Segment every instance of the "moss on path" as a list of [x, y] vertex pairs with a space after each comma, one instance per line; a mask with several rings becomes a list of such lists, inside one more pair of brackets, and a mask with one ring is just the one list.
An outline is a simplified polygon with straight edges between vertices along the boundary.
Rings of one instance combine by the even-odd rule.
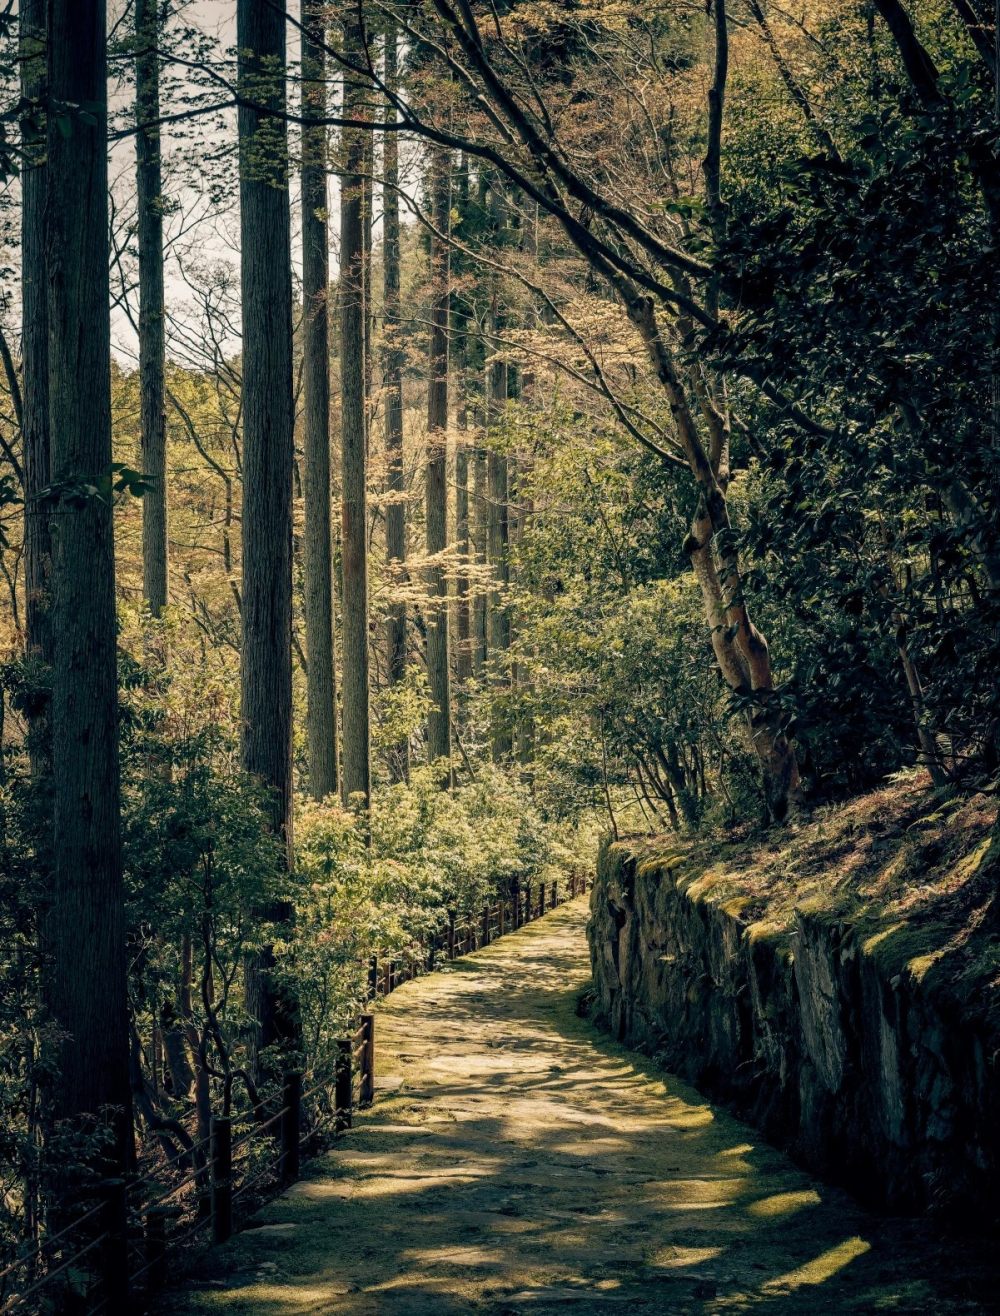
[[634, 1312], [707, 1314], [751, 1311], [783, 1316], [807, 1312], [950, 1313], [994, 1311], [987, 1261], [972, 1247], [948, 1246], [919, 1222], [881, 1220], [801, 1172], [747, 1127], [708, 1105], [692, 1090], [596, 1032], [575, 1014], [575, 1001], [588, 976], [584, 901], [579, 899], [496, 945], [399, 989], [377, 1012], [378, 1063], [385, 1087], [375, 1107], [334, 1150], [308, 1167], [308, 1177], [262, 1211], [250, 1228], [209, 1257], [205, 1276], [165, 1298], [163, 1311], [220, 1316], [344, 1313], [350, 1316], [445, 1316], [476, 1311], [501, 1316]]

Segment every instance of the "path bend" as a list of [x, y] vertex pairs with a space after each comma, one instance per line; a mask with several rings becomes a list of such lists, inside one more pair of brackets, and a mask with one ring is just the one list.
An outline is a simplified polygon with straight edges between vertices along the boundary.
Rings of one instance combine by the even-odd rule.
[[163, 1311], [234, 1316], [450, 1316], [473, 1312], [501, 1316], [590, 1316], [597, 1313], [763, 1313], [767, 1316], [799, 1316], [803, 1313], [967, 1313], [999, 1310], [986, 1259], [975, 1247], [945, 1244], [920, 1222], [879, 1219], [803, 1173], [747, 1126], [712, 1107], [688, 1087], [597, 1032], [574, 1011], [588, 976], [585, 900], [579, 899], [480, 952], [397, 990], [377, 1011], [377, 1040], [383, 1093], [336, 1149], [309, 1165], [306, 1178], [264, 1209], [248, 1229], [211, 1255], [201, 1276], [168, 1296]]

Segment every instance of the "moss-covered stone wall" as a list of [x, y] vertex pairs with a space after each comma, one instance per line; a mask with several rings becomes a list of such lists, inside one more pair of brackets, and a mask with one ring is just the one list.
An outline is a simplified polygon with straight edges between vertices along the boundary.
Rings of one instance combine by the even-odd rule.
[[753, 920], [725, 884], [693, 872], [682, 856], [638, 856], [624, 843], [605, 848], [592, 894], [588, 932], [594, 973], [596, 1020], [619, 1039], [657, 1056], [671, 1069], [731, 1106], [812, 1168], [852, 1188], [866, 1199], [893, 1209], [965, 1211], [994, 1220], [1000, 1213], [1000, 1045], [992, 1015], [944, 989], [902, 926], [874, 930], [818, 901], [804, 904], [776, 924]]

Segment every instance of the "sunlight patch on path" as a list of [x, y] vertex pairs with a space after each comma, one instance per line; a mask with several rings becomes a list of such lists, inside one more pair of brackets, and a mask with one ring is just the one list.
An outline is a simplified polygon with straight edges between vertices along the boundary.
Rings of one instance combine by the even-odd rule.
[[165, 1298], [162, 1312], [224, 1316], [452, 1316], [472, 1312], [503, 1316], [592, 1316], [621, 1308], [643, 1313], [763, 1312], [768, 1316], [795, 1316], [802, 1312], [972, 1313], [995, 1309], [975, 1297], [988, 1278], [978, 1258], [937, 1242], [916, 1222], [878, 1221], [837, 1192], [819, 1185], [748, 1129], [645, 1060], [606, 1039], [574, 1013], [577, 996], [588, 980], [584, 900], [577, 900], [493, 946], [396, 991], [378, 1010], [378, 1065], [389, 1089], [331, 1153], [308, 1166], [306, 1178], [261, 1212], [253, 1228], [211, 1254], [199, 1277]]

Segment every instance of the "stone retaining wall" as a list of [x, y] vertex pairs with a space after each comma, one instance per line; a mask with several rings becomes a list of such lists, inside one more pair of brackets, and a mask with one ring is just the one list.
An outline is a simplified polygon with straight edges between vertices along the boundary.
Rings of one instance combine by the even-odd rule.
[[588, 933], [594, 972], [596, 1021], [621, 1040], [650, 1053], [715, 1099], [725, 1101], [811, 1168], [852, 1188], [866, 1199], [893, 1209], [967, 1211], [998, 1216], [1000, 1156], [1000, 1041], [976, 1015], [936, 988], [927, 964], [910, 956], [905, 924], [871, 933], [822, 908], [799, 908], [791, 924], [775, 927], [741, 918], [741, 902], [716, 892], [711, 877], [692, 877], [679, 859], [637, 859], [625, 843], [605, 848], [592, 896]]

